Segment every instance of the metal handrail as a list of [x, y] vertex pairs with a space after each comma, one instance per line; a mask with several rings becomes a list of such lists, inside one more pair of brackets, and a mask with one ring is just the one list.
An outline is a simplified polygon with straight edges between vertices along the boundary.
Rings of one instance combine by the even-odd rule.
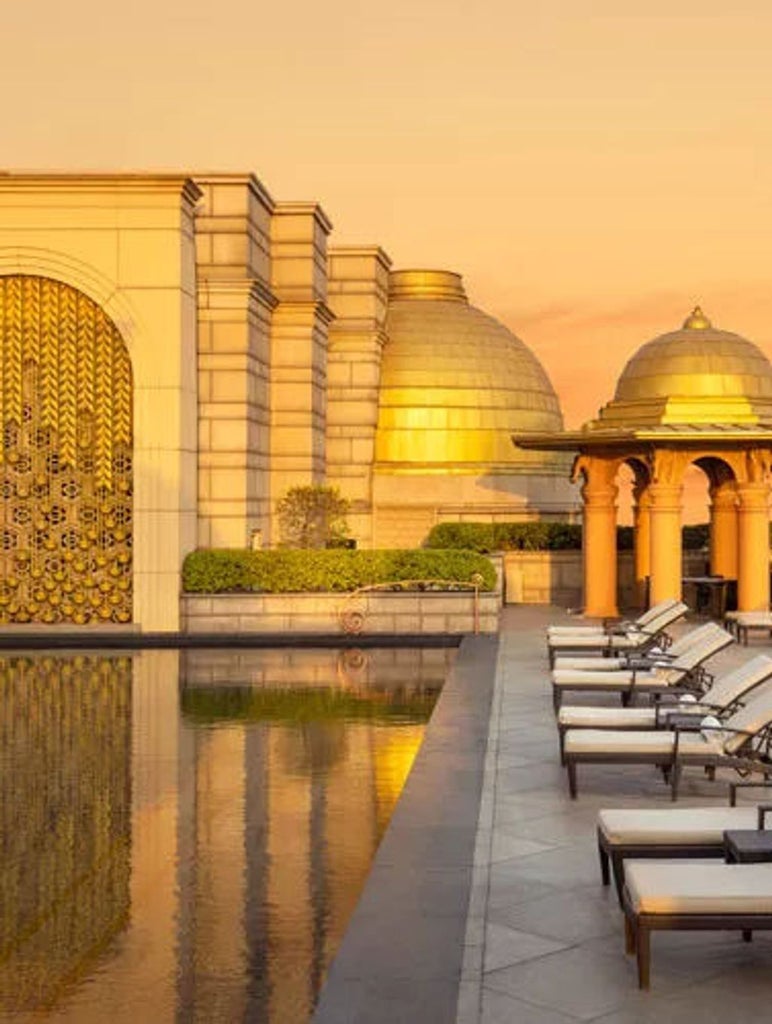
[[367, 613], [367, 607], [353, 608], [351, 604], [365, 595], [375, 592], [422, 592], [435, 589], [439, 592], [465, 591], [473, 591], [473, 626], [475, 635], [479, 634], [479, 596], [484, 580], [480, 573], [475, 573], [469, 581], [430, 579], [402, 580], [377, 583], [362, 586], [348, 594], [338, 612], [338, 618], [343, 631], [350, 634], [360, 634], [364, 629]]

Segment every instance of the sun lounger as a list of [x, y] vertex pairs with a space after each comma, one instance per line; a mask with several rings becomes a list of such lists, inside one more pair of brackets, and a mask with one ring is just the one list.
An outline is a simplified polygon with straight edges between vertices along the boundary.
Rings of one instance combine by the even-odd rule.
[[723, 717], [730, 715], [753, 690], [772, 677], [772, 659], [765, 655], [758, 655], [718, 678], [698, 697], [691, 693], [663, 693], [659, 702], [653, 706], [619, 708], [602, 706], [574, 705], [562, 705], [557, 716], [561, 756], [562, 761], [565, 732], [572, 728], [617, 729], [656, 729], [668, 726], [668, 720], [673, 714], [700, 716], [713, 715]]
[[626, 882], [623, 894], [626, 952], [636, 954], [639, 988], [648, 989], [650, 982], [650, 950], [651, 932], [655, 930], [737, 930], [749, 942], [754, 930], [772, 930], [772, 863], [730, 864], [711, 861], [631, 860], [626, 864]]
[[683, 634], [669, 645], [666, 650], [655, 645], [643, 653], [623, 653], [617, 656], [565, 655], [556, 657], [553, 667], [553, 671], [570, 670], [607, 671], [622, 670], [630, 667], [630, 662], [653, 661], [665, 662], [673, 660], [683, 653], [695, 642], [695, 638], [703, 627], [696, 627]]
[[696, 643], [704, 634], [707, 625], [714, 627], [715, 623], [703, 623], [702, 625], [688, 630], [670, 644], [666, 650], [655, 647], [649, 648], [645, 653], [639, 654], [632, 653], [628, 654], [623, 653], [617, 656], [593, 656], [589, 655], [567, 656], [558, 656], [555, 660], [553, 671], [577, 670], [582, 671], [615, 671], [628, 669], [632, 664], [645, 667], [646, 663], [661, 664], [672, 662]]
[[772, 690], [765, 688], [749, 699], [747, 703], [718, 727], [698, 731], [683, 731], [677, 726], [672, 730], [635, 731], [629, 730], [569, 729], [564, 737], [564, 755], [571, 797], [577, 797], [577, 767], [578, 763], [649, 764], [661, 767], [670, 778], [672, 800], [677, 799], [680, 776], [684, 766], [695, 765], [705, 767], [712, 773], [718, 767], [729, 767], [744, 772], [759, 771], [766, 777], [772, 775], [772, 760], [770, 756], [772, 713]]
[[664, 692], [699, 676], [699, 669], [705, 661], [733, 642], [733, 638], [721, 627], [713, 623], [707, 623], [694, 631], [694, 641], [685, 652], [671, 662], [653, 667], [647, 662], [642, 662], [640, 667], [625, 670], [609, 671], [557, 670], [552, 672], [553, 703], [558, 714], [564, 693], [568, 691], [619, 693], [623, 704], [629, 704], [634, 695]]
[[654, 645], [667, 645], [670, 641], [665, 631], [688, 612], [688, 606], [679, 602], [664, 610], [644, 628], [636, 627], [618, 634], [590, 632], [586, 634], [572, 633], [561, 636], [547, 636], [547, 643], [550, 666], [553, 666], [555, 657], [561, 653], [582, 652], [612, 655], [624, 652], [633, 652], [642, 653]]
[[[620, 903], [624, 881], [624, 862], [626, 858], [669, 858], [724, 857], [723, 832], [732, 829], [756, 829], [759, 825], [759, 806], [726, 806], [679, 808], [602, 809], [598, 814], [597, 837], [602, 883], [609, 886], [612, 873]], [[762, 810], [772, 805], [761, 805]]]
[[620, 620], [608, 623], [598, 624], [569, 624], [551, 625], [547, 627], [547, 635], [560, 636], [570, 634], [610, 634], [621, 635], [626, 634], [635, 629], [645, 629], [664, 612], [680, 602], [672, 598], [656, 604], [633, 620]]
[[772, 636], [772, 612], [766, 611], [744, 612], [726, 612], [724, 619], [724, 624], [728, 631], [732, 632], [743, 645], [747, 646], [750, 632], [762, 631]]

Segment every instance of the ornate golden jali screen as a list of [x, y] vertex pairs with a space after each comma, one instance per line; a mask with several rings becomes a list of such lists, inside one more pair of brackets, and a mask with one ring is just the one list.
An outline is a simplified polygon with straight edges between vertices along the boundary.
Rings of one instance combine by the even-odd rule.
[[90, 298], [63, 283], [32, 276], [0, 276], [0, 424], [3, 428], [0, 455], [0, 623], [127, 622], [132, 620], [132, 378], [127, 349], [115, 325]]

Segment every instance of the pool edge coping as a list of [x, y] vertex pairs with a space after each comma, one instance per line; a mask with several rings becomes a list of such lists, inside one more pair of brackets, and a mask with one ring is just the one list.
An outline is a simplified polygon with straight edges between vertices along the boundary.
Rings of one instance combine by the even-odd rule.
[[490, 825], [484, 825], [492, 810], [492, 800], [485, 798], [483, 785], [492, 754], [489, 739], [498, 662], [499, 636], [465, 636], [426, 730], [424, 741], [375, 857], [365, 885], [322, 990], [312, 1024], [362, 1024], [394, 1024], [396, 1020], [455, 1021], [460, 999], [466, 1000], [482, 950], [479, 907], [487, 889], [487, 876], [479, 872], [485, 858], [480, 843], [490, 842]]

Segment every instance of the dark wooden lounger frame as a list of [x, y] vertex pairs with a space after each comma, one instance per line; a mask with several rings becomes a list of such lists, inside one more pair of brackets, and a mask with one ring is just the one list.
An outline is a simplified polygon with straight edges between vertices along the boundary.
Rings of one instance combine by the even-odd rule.
[[650, 985], [650, 931], [661, 930], [718, 930], [741, 931], [744, 941], [751, 941], [753, 930], [772, 930], [772, 913], [742, 914], [723, 913], [719, 914], [665, 914], [639, 913], [634, 909], [627, 887], [623, 893], [623, 908], [625, 916], [625, 949], [628, 954], [636, 954], [639, 989], [648, 989]]
[[[713, 843], [693, 844], [648, 843], [644, 844], [611, 842], [599, 826], [597, 833], [597, 838], [602, 884], [608, 886], [613, 875], [617, 895], [621, 907], [624, 885], [624, 860], [629, 858], [646, 859], [658, 859], [667, 858], [678, 859], [723, 857], [725, 853], [723, 838]], [[729, 807], [736, 807], [737, 789], [756, 788], [770, 789], [772, 783], [764, 781], [755, 782], [734, 782], [730, 784]], [[761, 831], [765, 826], [765, 815], [772, 812], [772, 803], [757, 804], [757, 828]]]

